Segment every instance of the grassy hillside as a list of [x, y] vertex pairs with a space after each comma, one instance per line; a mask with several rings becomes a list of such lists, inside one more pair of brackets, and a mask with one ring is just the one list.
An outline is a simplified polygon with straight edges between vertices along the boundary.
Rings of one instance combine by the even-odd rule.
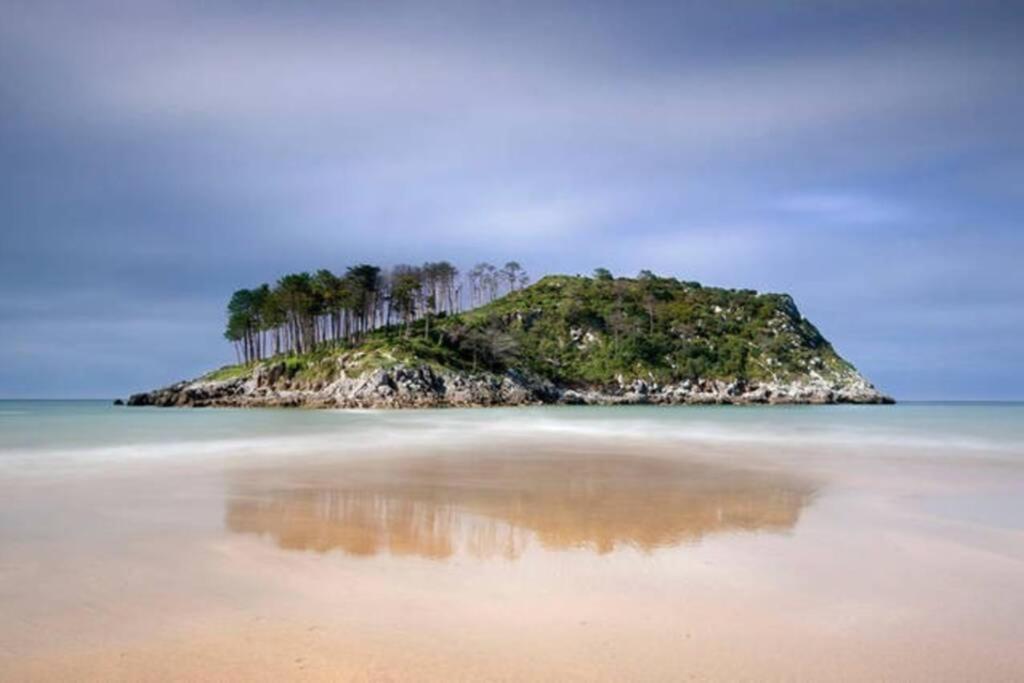
[[[790, 296], [713, 288], [667, 278], [613, 279], [561, 276], [550, 276], [471, 312], [418, 322], [407, 328], [394, 327], [375, 331], [362, 343], [284, 359], [288, 376], [312, 380], [326, 379], [340, 371], [353, 375], [377, 367], [423, 363], [446, 369], [502, 372], [509, 369], [527, 371], [564, 385], [612, 383], [618, 378], [652, 380], [664, 383], [693, 379], [733, 379], [786, 380], [815, 373], [827, 377], [851, 370], [810, 322], [802, 318]], [[234, 365], [210, 374], [211, 378], [224, 379], [244, 373], [246, 369]]]

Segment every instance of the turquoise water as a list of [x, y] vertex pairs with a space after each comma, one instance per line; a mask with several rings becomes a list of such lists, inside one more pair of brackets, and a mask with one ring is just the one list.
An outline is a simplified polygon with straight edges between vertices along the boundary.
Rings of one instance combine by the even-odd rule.
[[49, 453], [142, 457], [174, 454], [178, 448], [194, 454], [225, 447], [275, 443], [283, 447], [314, 441], [320, 445], [367, 445], [393, 438], [419, 439], [455, 437], [487, 430], [539, 433], [602, 433], [709, 441], [745, 441], [794, 444], [842, 444], [953, 449], [1017, 454], [1024, 451], [1024, 403], [908, 403], [891, 406], [679, 407], [559, 407], [402, 411], [350, 411], [258, 409], [176, 409], [115, 407], [106, 401], [7, 401], [0, 401], [0, 459], [32, 459], [37, 464]]

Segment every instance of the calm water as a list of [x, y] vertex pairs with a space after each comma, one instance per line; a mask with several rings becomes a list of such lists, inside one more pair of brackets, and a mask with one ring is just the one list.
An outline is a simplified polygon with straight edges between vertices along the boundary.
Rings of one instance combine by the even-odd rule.
[[0, 679], [5, 680], [600, 680], [1022, 680], [1024, 665], [1024, 404], [903, 404], [891, 407], [556, 407], [488, 410], [336, 411], [115, 408], [106, 402], [0, 401]]
[[43, 463], [48, 455], [91, 457], [140, 457], [202, 453], [204, 448], [228, 446], [263, 446], [306, 442], [348, 447], [355, 441], [448, 438], [488, 431], [631, 434], [682, 440], [763, 442], [767, 444], [890, 446], [1019, 454], [1024, 446], [1024, 403], [906, 403], [893, 406], [668, 407], [554, 407], [428, 411], [360, 411], [126, 408], [112, 406], [109, 401], [0, 401], [0, 461]]

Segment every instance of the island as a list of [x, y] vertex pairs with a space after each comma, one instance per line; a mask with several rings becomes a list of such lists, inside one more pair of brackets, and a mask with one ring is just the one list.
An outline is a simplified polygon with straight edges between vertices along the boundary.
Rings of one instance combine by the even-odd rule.
[[589, 276], [547, 275], [531, 285], [515, 261], [500, 269], [482, 263], [460, 279], [456, 267], [445, 262], [397, 268], [383, 276], [379, 268], [362, 264], [337, 277], [328, 271], [287, 275], [271, 286], [236, 292], [228, 306], [227, 338], [235, 345], [239, 362], [187, 381], [129, 397], [130, 406], [388, 408], [506, 406], [546, 404], [615, 405], [646, 404], [885, 404], [893, 402], [840, 356], [788, 295], [712, 287], [644, 272], [635, 278], [615, 277], [604, 268]]

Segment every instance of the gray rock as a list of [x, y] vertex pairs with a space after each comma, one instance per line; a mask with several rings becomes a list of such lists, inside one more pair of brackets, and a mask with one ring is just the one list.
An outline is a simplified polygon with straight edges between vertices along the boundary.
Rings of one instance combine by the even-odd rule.
[[283, 362], [256, 367], [248, 377], [219, 381], [201, 379], [179, 383], [150, 392], [131, 395], [126, 404], [133, 406], [227, 406], [250, 407], [282, 406], [387, 408], [530, 405], [535, 404], [600, 405], [639, 404], [675, 405], [690, 404], [764, 404], [891, 403], [892, 399], [885, 396], [852, 369], [828, 380], [815, 373], [792, 381], [754, 382], [687, 379], [675, 384], [664, 385], [639, 379], [626, 383], [621, 378], [607, 386], [560, 387], [547, 380], [513, 370], [501, 375], [438, 370], [426, 365], [415, 366], [397, 365], [391, 368], [372, 370], [353, 378], [339, 372], [337, 378], [329, 382], [317, 380], [299, 387], [289, 379]]

